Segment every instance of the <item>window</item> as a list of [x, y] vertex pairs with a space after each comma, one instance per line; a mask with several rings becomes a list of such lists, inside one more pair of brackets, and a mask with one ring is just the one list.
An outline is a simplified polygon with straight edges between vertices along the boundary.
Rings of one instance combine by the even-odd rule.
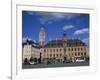
[[55, 48], [53, 51], [55, 52]]
[[78, 47], [78, 52], [80, 50]]
[[50, 49], [50, 52], [52, 52], [52, 49]]
[[75, 55], [76, 56], [77, 56], [76, 52]]
[[80, 54], [83, 56], [83, 53]]
[[58, 57], [58, 54], [55, 55]]
[[52, 55], [55, 57], [55, 54]]
[[58, 53], [58, 48], [57, 51]]
[[60, 51], [61, 53], [61, 48]]
[[76, 47], [75, 50], [76, 52]]
[[80, 54], [81, 53], [78, 53], [78, 57]]
[[72, 50], [73, 52], [73, 47]]
[[86, 52], [84, 54], [86, 57]]

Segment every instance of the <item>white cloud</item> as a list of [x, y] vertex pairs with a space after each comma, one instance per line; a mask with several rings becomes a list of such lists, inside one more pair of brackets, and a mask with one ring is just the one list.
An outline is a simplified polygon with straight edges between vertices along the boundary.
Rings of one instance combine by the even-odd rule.
[[65, 25], [63, 28], [63, 30], [67, 30], [70, 29], [75, 27], [72, 25]]
[[22, 42], [25, 42], [26, 40], [26, 38], [24, 38], [23, 37]]
[[49, 24], [50, 24], [54, 23], [51, 21], [46, 22]]
[[89, 45], [89, 38], [85, 38], [82, 40], [88, 47]]
[[27, 37], [22, 38], [22, 42], [26, 42], [27, 38], [29, 40], [33, 40], [27, 36]]
[[87, 33], [89, 32], [89, 29], [88, 28], [84, 28], [79, 30], [78, 30], [74, 32], [74, 35], [77, 35]]
[[28, 14], [33, 15], [35, 15], [39, 17], [41, 19], [39, 19], [41, 23], [48, 23], [48, 21], [53, 22], [57, 21], [61, 21], [63, 19], [67, 19], [68, 20], [76, 17], [80, 15], [80, 14], [71, 13], [67, 13], [57, 12], [36, 12], [28, 11]]
[[28, 11], [26, 12], [30, 15], [34, 15], [34, 12], [32, 11]]

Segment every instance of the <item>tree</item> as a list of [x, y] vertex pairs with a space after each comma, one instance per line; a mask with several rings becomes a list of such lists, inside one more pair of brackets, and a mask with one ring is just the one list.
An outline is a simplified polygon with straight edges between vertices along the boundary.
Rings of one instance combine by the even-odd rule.
[[24, 62], [28, 62], [28, 59], [26, 58], [25, 57]]
[[28, 59], [26, 57], [24, 60], [24, 64], [28, 64]]
[[37, 62], [37, 58], [34, 58], [34, 62]]

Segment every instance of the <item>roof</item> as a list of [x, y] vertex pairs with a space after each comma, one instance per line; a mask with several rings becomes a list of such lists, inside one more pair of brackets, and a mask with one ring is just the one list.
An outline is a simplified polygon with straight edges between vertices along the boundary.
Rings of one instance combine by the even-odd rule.
[[81, 46], [86, 46], [86, 44], [80, 40], [78, 39], [67, 39], [66, 43], [65, 41], [64, 43], [63, 40], [52, 40], [47, 43], [44, 47], [46, 48], [51, 47], [63, 47], [63, 44], [66, 44], [66, 47], [70, 47]]
[[33, 46], [31, 47], [39, 48], [39, 43], [38, 43], [35, 41], [27, 39], [26, 41], [22, 43], [23, 47], [25, 46], [23, 45], [28, 45], [26, 44], [31, 45]]
[[[52, 40], [47, 42], [49, 43], [45, 44], [44, 48], [48, 48], [53, 47], [51, 48], [58, 47], [64, 47], [63, 44], [66, 44], [66, 47], [71, 47], [82, 46], [86, 46], [86, 44], [79, 39], [67, 39], [67, 41], [65, 43], [62, 39], [60, 40]], [[31, 47], [38, 48], [39, 50], [40, 47], [38, 42], [32, 40], [28, 40], [28, 38], [26, 41], [22, 43], [23, 47], [25, 46], [23, 45], [28, 45], [26, 44], [31, 45], [33, 46]]]

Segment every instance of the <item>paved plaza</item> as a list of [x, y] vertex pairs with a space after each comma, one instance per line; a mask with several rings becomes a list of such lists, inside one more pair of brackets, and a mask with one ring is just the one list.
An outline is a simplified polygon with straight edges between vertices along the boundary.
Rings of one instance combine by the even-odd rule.
[[62, 67], [71, 67], [78, 66], [76, 67], [81, 66], [89, 66], [89, 62], [83, 62], [79, 63], [64, 63], [52, 64], [42, 64], [30, 65], [24, 65], [23, 63], [22, 68], [25, 69], [38, 68], [49, 68]]

